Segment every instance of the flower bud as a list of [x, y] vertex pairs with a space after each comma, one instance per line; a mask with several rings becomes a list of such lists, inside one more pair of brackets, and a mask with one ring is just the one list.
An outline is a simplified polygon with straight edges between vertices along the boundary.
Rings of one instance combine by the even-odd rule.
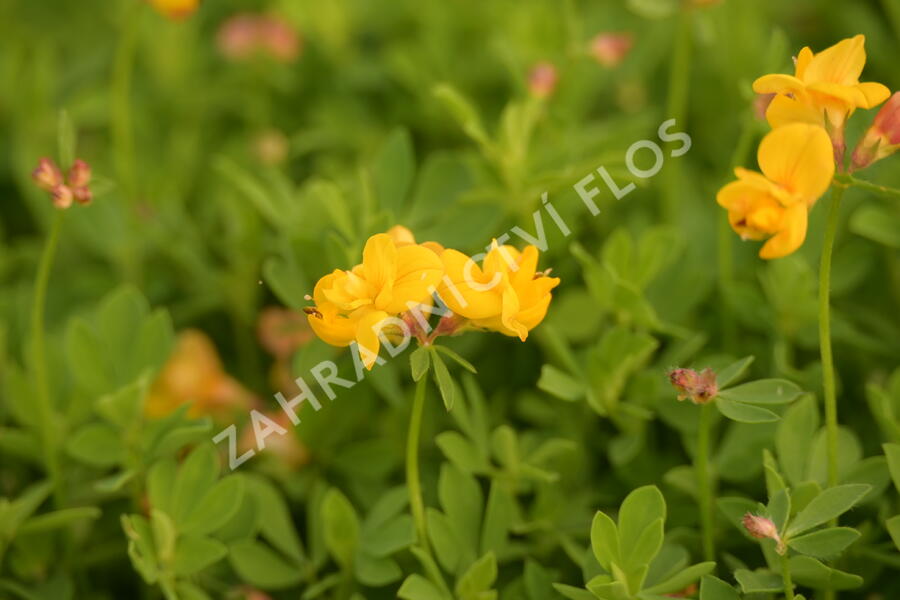
[[63, 183], [61, 171], [51, 159], [44, 157], [39, 159], [38, 166], [32, 171], [32, 178], [41, 189], [49, 192], [53, 192], [55, 188]]
[[671, 383], [678, 391], [678, 400], [690, 399], [695, 404], [706, 404], [718, 394], [715, 372], [710, 367], [699, 372], [693, 369], [677, 368], [670, 371], [668, 375]]
[[751, 514], [746, 512], [742, 520], [744, 527], [751, 536], [757, 539], [771, 539], [777, 542], [776, 550], [779, 554], [783, 554], [786, 550], [785, 546], [781, 538], [773, 521], [767, 518]]
[[69, 170], [67, 180], [68, 185], [73, 188], [85, 187], [90, 183], [91, 177], [91, 168], [86, 162], [80, 159], [76, 159]]
[[91, 190], [87, 187], [80, 187], [78, 188], [74, 188], [72, 191], [74, 198], [79, 204], [84, 205], [89, 204], [92, 200], [92, 194]]
[[625, 58], [633, 46], [633, 36], [627, 32], [622, 33], [608, 32], [604, 32], [596, 35], [590, 42], [590, 51], [594, 58], [603, 66], [608, 68], [612, 68], [620, 64]]
[[59, 184], [52, 189], [52, 197], [54, 206], [60, 209], [68, 209], [72, 204], [74, 197], [72, 190], [66, 185]]
[[885, 105], [878, 112], [872, 124], [858, 144], [853, 153], [852, 160], [852, 170], [857, 170], [868, 166], [874, 162], [892, 154], [900, 148], [900, 92], [895, 92]]
[[149, 2], [157, 12], [166, 17], [173, 20], [180, 20], [188, 17], [198, 9], [201, 0], [149, 0]]
[[532, 70], [529, 77], [529, 90], [532, 96], [539, 98], [546, 98], [550, 96], [555, 89], [558, 78], [556, 67], [551, 62], [543, 61], [535, 65]]

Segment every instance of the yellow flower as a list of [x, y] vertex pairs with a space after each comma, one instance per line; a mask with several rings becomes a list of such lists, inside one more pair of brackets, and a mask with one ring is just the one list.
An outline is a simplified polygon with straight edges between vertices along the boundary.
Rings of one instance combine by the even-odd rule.
[[431, 293], [444, 273], [438, 254], [429, 249], [416, 244], [398, 245], [389, 234], [376, 234], [367, 241], [363, 253], [363, 263], [347, 271], [336, 270], [320, 279], [315, 286], [314, 294], [315, 308], [307, 310], [309, 322], [314, 332], [325, 342], [337, 346], [346, 346], [355, 341], [369, 352], [362, 357], [366, 367], [372, 369], [380, 346], [379, 338], [380, 324], [387, 318], [408, 311], [411, 303], [415, 305], [431, 302]]
[[767, 259], [783, 257], [795, 251], [805, 240], [808, 210], [827, 189], [833, 177], [835, 168], [830, 140], [823, 128], [805, 123], [795, 123], [774, 130], [764, 137], [758, 149], [758, 162], [763, 174], [740, 168], [734, 169], [738, 180], [725, 185], [717, 195], [717, 203], [727, 209], [731, 226], [742, 238], [757, 240], [769, 238], [759, 252], [760, 257]]
[[[879, 83], [872, 82], [860, 83], [859, 79], [866, 61], [863, 34], [844, 40], [821, 52], [814, 54], [809, 47], [804, 47], [797, 56], [794, 75], [772, 74], [761, 77], [753, 83], [754, 91], [761, 94], [774, 93], [778, 95], [769, 106], [766, 116], [772, 126], [777, 127], [788, 123], [799, 122], [826, 125], [833, 134], [841, 130], [847, 117], [857, 108], [871, 108], [883, 102], [890, 94], [888, 88]], [[834, 138], [842, 143], [843, 135]]]
[[187, 18], [197, 10], [201, 0], [148, 0], [155, 10], [167, 18], [175, 20]]
[[473, 325], [525, 340], [529, 332], [543, 320], [551, 300], [551, 290], [559, 284], [559, 279], [537, 272], [538, 250], [533, 246], [528, 246], [521, 252], [511, 246], [497, 246], [496, 241], [479, 268], [473, 259], [453, 249], [447, 249], [440, 255], [448, 276], [438, 289], [439, 296], [454, 313], [471, 320]]
[[[413, 233], [407, 227], [400, 225], [395, 225], [386, 232], [394, 241], [397, 247], [417, 244]], [[429, 249], [439, 255], [443, 252], [444, 248], [440, 243], [432, 241], [427, 241], [418, 245]]]
[[180, 333], [173, 353], [164, 366], [149, 392], [144, 411], [148, 418], [164, 417], [183, 404], [191, 403], [188, 414], [193, 417], [209, 415], [219, 422], [226, 422], [234, 418], [235, 414], [249, 410], [254, 401], [253, 396], [237, 381], [226, 373], [214, 345], [207, 335], [200, 331], [189, 329]]

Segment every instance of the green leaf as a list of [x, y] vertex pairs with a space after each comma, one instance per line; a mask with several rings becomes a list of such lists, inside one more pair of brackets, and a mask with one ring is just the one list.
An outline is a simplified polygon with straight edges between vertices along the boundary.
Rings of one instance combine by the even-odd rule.
[[[666, 506], [664, 498], [656, 486], [650, 485], [635, 489], [622, 502], [618, 516], [618, 525], [619, 545], [623, 564], [648, 564], [653, 557], [639, 557], [635, 555], [635, 551], [638, 547], [645, 530], [651, 526], [661, 528], [666, 516]], [[661, 539], [654, 549], [658, 552]], [[648, 544], [644, 549], [651, 549]]]
[[228, 556], [229, 562], [243, 581], [265, 590], [283, 589], [295, 585], [302, 580], [302, 573], [298, 568], [289, 564], [279, 555], [266, 546], [254, 540], [244, 540], [231, 544], [228, 548]]
[[743, 358], [730, 364], [718, 372], [716, 378], [716, 383], [719, 390], [724, 390], [727, 386], [741, 378], [756, 358], [752, 355]]
[[496, 558], [493, 552], [489, 552], [474, 563], [468, 568], [458, 580], [455, 587], [456, 594], [464, 599], [473, 598], [479, 598], [478, 593], [490, 590], [497, 576], [497, 565]]
[[114, 392], [100, 397], [95, 404], [95, 408], [98, 414], [112, 424], [124, 429], [132, 424], [142, 413], [145, 399], [149, 385], [149, 380], [148, 376], [142, 376], [135, 381], [118, 389]]
[[325, 544], [337, 562], [345, 569], [351, 566], [359, 541], [359, 531], [360, 527], [357, 515], [351, 503], [338, 489], [332, 488], [326, 494], [321, 507], [324, 527], [324, 534]]
[[810, 450], [819, 427], [819, 414], [814, 397], [805, 395], [789, 407], [784, 414], [776, 432], [775, 445], [781, 465], [787, 478], [793, 485], [797, 485], [805, 479], [808, 468]]
[[869, 490], [870, 486], [863, 484], [846, 484], [827, 489], [809, 503], [792, 521], [786, 533], [788, 537], [797, 535], [839, 516], [854, 506]]
[[27, 519], [18, 529], [17, 534], [42, 534], [57, 529], [62, 528], [79, 521], [88, 520], [93, 520], [99, 518], [101, 514], [101, 510], [96, 507], [89, 506], [63, 509], [46, 513]]
[[739, 594], [732, 586], [721, 580], [711, 575], [706, 575], [701, 579], [699, 600], [740, 600]]
[[439, 434], [435, 439], [436, 443], [446, 457], [450, 461], [463, 471], [471, 473], [485, 473], [490, 469], [490, 465], [486, 457], [482, 455], [475, 445], [456, 431], [450, 431]]
[[887, 461], [892, 480], [897, 491], [900, 492], [900, 444], [892, 443], [887, 443], [882, 445]]
[[774, 493], [771, 498], [767, 507], [769, 516], [779, 532], [784, 530], [786, 524], [791, 511], [791, 498], [789, 492], [786, 488], [782, 488]]
[[900, 515], [897, 515], [886, 520], [886, 527], [895, 546], [900, 550]]
[[449, 572], [455, 572], [460, 558], [460, 541], [452, 525], [446, 515], [432, 508], [426, 510], [429, 537], [437, 558], [443, 568]]
[[360, 552], [357, 556], [353, 566], [355, 575], [357, 580], [362, 583], [369, 586], [378, 587], [392, 583], [400, 579], [403, 573], [396, 561], [390, 558], [383, 556], [379, 557]]
[[446, 346], [436, 344], [432, 347], [437, 351], [446, 355], [462, 367], [473, 374], [477, 374], [477, 369], [468, 361], [461, 356], [456, 352]]
[[[629, 544], [630, 548], [630, 553], [626, 554], [623, 548], [623, 563], [626, 565], [648, 565], [661, 549], [664, 537], [664, 523], [663, 519], [659, 519], [646, 526], [641, 534], [633, 544]], [[624, 545], [624, 538], [620, 540], [620, 544]]]
[[201, 498], [179, 527], [181, 532], [199, 535], [205, 535], [213, 533], [223, 526], [238, 510], [243, 500], [245, 489], [245, 483], [243, 477], [237, 474], [232, 474], [219, 481]]
[[584, 396], [585, 390], [584, 384], [560, 369], [550, 364], [546, 364], [542, 367], [540, 376], [537, 383], [538, 388], [556, 397], [564, 400], [573, 401], [578, 399]]
[[890, 248], [900, 248], [900, 232], [895, 226], [896, 220], [895, 213], [888, 209], [874, 204], [863, 204], [851, 216], [849, 222], [849, 229], [856, 234], [874, 241]]
[[483, 508], [484, 504], [483, 494], [477, 481], [470, 475], [464, 473], [452, 465], [445, 463], [441, 468], [438, 484], [438, 494], [441, 505], [459, 541], [460, 559], [463, 565], [476, 561], [479, 542]]
[[778, 420], [778, 415], [767, 409], [752, 405], [727, 399], [720, 396], [715, 401], [716, 406], [721, 414], [730, 419], [738, 422], [751, 424], [773, 422]]
[[147, 489], [150, 505], [168, 513], [172, 513], [172, 494], [174, 487], [177, 474], [177, 465], [174, 459], [167, 458], [158, 460], [149, 470], [147, 477]]
[[591, 546], [595, 557], [602, 567], [607, 571], [611, 571], [611, 564], [614, 562], [620, 562], [619, 545], [620, 547], [618, 530], [614, 521], [603, 512], [599, 511], [595, 514], [592, 524], [590, 538], [591, 536]]
[[391, 133], [374, 158], [372, 170], [375, 194], [380, 206], [391, 211], [395, 218], [402, 214], [415, 171], [415, 158], [409, 133], [403, 129], [396, 129]]
[[86, 464], [100, 468], [109, 467], [120, 463], [124, 456], [124, 449], [119, 434], [108, 425], [101, 423], [93, 423], [84, 426], [76, 431], [66, 444], [66, 450], [69, 455]]
[[184, 576], [191, 575], [206, 568], [224, 558], [228, 552], [225, 545], [214, 539], [197, 535], [185, 535], [178, 539], [172, 563], [172, 570], [177, 575]]
[[782, 579], [780, 575], [767, 570], [755, 571], [750, 571], [746, 569], [737, 569], [734, 573], [735, 578], [740, 586], [742, 591], [747, 594], [754, 593], [775, 593], [783, 591], [784, 587]]
[[434, 378], [447, 411], [451, 410], [454, 404], [455, 394], [455, 386], [447, 368], [445, 364], [437, 352], [431, 352], [431, 359], [433, 367]]
[[172, 515], [176, 523], [182, 524], [199, 500], [214, 484], [219, 474], [220, 466], [218, 455], [212, 444], [204, 443], [195, 448], [188, 456], [178, 470], [172, 495]]
[[413, 380], [417, 382], [427, 373], [430, 365], [430, 359], [431, 353], [427, 347], [421, 346], [413, 351], [410, 355], [410, 359], [412, 375]]
[[643, 590], [647, 594], [666, 594], [679, 591], [683, 589], [703, 576], [711, 572], [716, 566], [715, 562], [710, 561], [693, 565], [685, 569], [666, 581]]
[[783, 379], [764, 379], [750, 382], [728, 389], [719, 392], [719, 397], [734, 401], [752, 404], [782, 404], [792, 402], [803, 392], [798, 386], [790, 381]]
[[417, 574], [413, 574], [404, 581], [397, 593], [398, 598], [405, 600], [447, 600], [437, 587], [428, 580]]
[[864, 582], [862, 578], [856, 575], [830, 568], [814, 558], [806, 556], [794, 556], [789, 561], [789, 567], [795, 582], [799, 585], [819, 589], [847, 590], [860, 587]]
[[837, 557], [851, 544], [861, 536], [857, 530], [845, 527], [834, 527], [811, 533], [787, 540], [788, 546], [799, 553], [823, 559], [829, 559]]
[[563, 584], [554, 583], [553, 588], [559, 593], [570, 600], [596, 600], [597, 596], [588, 591]]

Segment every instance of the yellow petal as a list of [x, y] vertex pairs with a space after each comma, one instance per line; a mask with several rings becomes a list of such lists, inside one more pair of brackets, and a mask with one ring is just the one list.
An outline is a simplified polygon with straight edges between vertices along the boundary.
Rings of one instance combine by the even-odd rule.
[[362, 313], [357, 320], [357, 326], [355, 334], [355, 340], [361, 349], [360, 351], [363, 362], [367, 369], [371, 370], [376, 361], [380, 346], [379, 334], [381, 330], [379, 326], [389, 315], [383, 311], [363, 309]]
[[754, 81], [752, 86], [754, 92], [761, 94], [773, 93], [778, 94], [786, 94], [791, 93], [795, 94], [802, 93], [804, 86], [803, 81], [793, 76], [782, 74], [770, 74], [760, 77]]
[[795, 70], [795, 76], [799, 79], [804, 80], [806, 70], [814, 55], [812, 51], [809, 47], [805, 47], [800, 50], [796, 59]]
[[830, 138], [823, 128], [803, 123], [795, 123], [775, 129], [764, 137], [758, 149], [758, 161], [762, 171], [768, 179], [781, 185], [792, 194], [808, 203], [812, 203], [823, 194], [830, 184], [835, 170], [833, 150]]
[[864, 108], [872, 108], [884, 102], [891, 94], [889, 88], [880, 83], [872, 82], [865, 82], [857, 85], [856, 87], [865, 99], [865, 104], [860, 107]]
[[851, 86], [857, 84], [866, 61], [866, 56], [864, 48], [865, 37], [861, 34], [852, 38], [848, 38], [821, 52], [816, 54], [805, 68], [804, 81], [808, 83], [825, 82]]
[[766, 113], [766, 118], [771, 127], [775, 128], [798, 122], [824, 126], [824, 115], [822, 110], [785, 95], [775, 95], [768, 107]]
[[391, 237], [386, 234], [377, 234], [370, 237], [364, 248], [363, 255], [363, 271], [365, 279], [379, 289], [392, 283], [396, 275], [396, 259], [397, 249]]
[[409, 229], [401, 225], [395, 225], [389, 229], [386, 233], [388, 235], [392, 238], [396, 246], [399, 247], [416, 243], [414, 235]]
[[397, 271], [391, 301], [381, 306], [388, 313], [396, 314], [409, 309], [408, 303], [421, 304], [430, 299], [433, 290], [437, 285], [444, 273], [444, 266], [440, 258], [433, 251], [418, 245], [409, 245], [397, 249]]
[[807, 227], [808, 210], [805, 205], [798, 204], [786, 209], [783, 216], [782, 229], [765, 243], [759, 252], [759, 256], [764, 259], [770, 259], [779, 258], [791, 254], [800, 247], [805, 239]]
[[308, 322], [315, 334], [326, 343], [335, 346], [343, 347], [348, 345], [355, 339], [357, 326], [356, 320], [341, 315], [333, 311], [324, 311], [320, 310], [318, 314], [311, 314], [307, 316]]
[[486, 276], [470, 257], [456, 250], [448, 249], [441, 254], [441, 260], [444, 266], [448, 282], [442, 279], [438, 287], [438, 294], [443, 302], [455, 313], [470, 319], [482, 319], [499, 315], [501, 311], [501, 298], [496, 284], [489, 290], [476, 289], [478, 285], [485, 285], [490, 283], [491, 279]]

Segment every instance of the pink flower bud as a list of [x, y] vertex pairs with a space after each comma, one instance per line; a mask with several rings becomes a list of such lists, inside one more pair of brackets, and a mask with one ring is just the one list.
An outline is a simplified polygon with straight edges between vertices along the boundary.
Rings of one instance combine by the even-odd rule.
[[900, 148], [900, 92], [895, 92], [883, 106], [877, 114], [872, 124], [854, 150], [852, 158], [852, 170], [858, 170], [892, 154]]
[[39, 159], [38, 166], [32, 171], [32, 178], [40, 188], [46, 191], [51, 192], [59, 185], [63, 184], [63, 180], [61, 171], [51, 159], [44, 157]]
[[60, 209], [68, 209], [72, 204], [74, 196], [72, 190], [66, 185], [59, 184], [52, 189], [53, 205]]
[[299, 55], [301, 47], [301, 41], [295, 30], [286, 22], [276, 17], [261, 18], [258, 26], [261, 45], [273, 59], [286, 63], [294, 61]]
[[776, 550], [779, 554], [783, 554], [786, 550], [785, 546], [781, 538], [773, 521], [767, 518], [751, 514], [746, 512], [742, 520], [744, 527], [751, 536], [757, 539], [771, 539], [777, 542]]
[[756, 94], [753, 104], [754, 115], [761, 121], [766, 122], [766, 113], [769, 106], [777, 94], [771, 93], [769, 94]]
[[627, 32], [622, 33], [604, 32], [596, 35], [590, 42], [590, 51], [594, 58], [602, 65], [608, 68], [612, 68], [620, 64], [625, 58], [633, 46], [633, 38], [632, 34]]
[[529, 90], [532, 96], [539, 98], [545, 98], [550, 96], [555, 89], [558, 78], [556, 67], [552, 63], [545, 61], [541, 61], [533, 67], [529, 76]]
[[252, 15], [237, 15], [229, 19], [220, 27], [216, 37], [217, 45], [221, 53], [226, 57], [233, 60], [242, 60], [251, 57], [257, 49], [258, 35], [257, 18]]
[[677, 368], [670, 371], [668, 375], [671, 383], [679, 392], [678, 400], [690, 399], [695, 404], [706, 404], [718, 394], [715, 372], [710, 367], [699, 372], [693, 369]]
[[76, 159], [69, 170], [67, 180], [68, 185], [74, 188], [86, 187], [90, 183], [91, 177], [91, 168], [86, 162], [80, 159]]
[[93, 196], [91, 190], [87, 187], [77, 187], [79, 188], [74, 188], [72, 192], [76, 201], [81, 205], [85, 205], [89, 204], [92, 200]]

